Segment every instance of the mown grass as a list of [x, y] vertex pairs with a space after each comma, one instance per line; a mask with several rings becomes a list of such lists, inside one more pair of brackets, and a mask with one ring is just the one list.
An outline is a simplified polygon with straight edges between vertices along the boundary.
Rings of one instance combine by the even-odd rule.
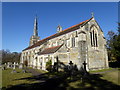
[[[102, 90], [106, 88], [104, 87], [113, 87], [110, 85], [120, 85], [120, 83], [118, 81], [119, 77], [118, 73], [120, 73], [120, 69], [113, 69], [109, 68], [111, 69], [98, 70], [93, 72], [90, 72], [90, 74], [96, 73], [96, 72], [100, 74], [97, 75], [99, 76], [95, 76], [91, 75], [89, 81], [87, 78], [85, 82], [84, 80], [85, 79], [81, 80], [81, 76], [80, 75], [76, 75], [72, 77], [72, 80], [69, 76], [67, 79], [64, 84], [64, 82], [63, 81], [63, 85], [67, 90], [72, 89], [81, 89], [79, 90], [88, 88], [93, 89], [97, 89]], [[26, 84], [26, 85], [31, 83], [35, 83], [38, 81], [34, 80], [34, 82], [32, 79], [32, 81], [28, 79], [20, 79], [23, 78], [32, 77], [32, 74], [30, 73], [22, 73], [22, 70], [20, 69], [16, 69], [17, 73], [11, 73], [12, 71], [12, 69], [6, 69], [8, 70], [4, 70], [2, 71], [3, 75], [2, 73], [2, 78], [3, 82], [2, 83], [2, 87], [6, 87], [5, 88], [16, 85], [22, 84]], [[35, 69], [37, 71], [42, 73], [46, 73], [43, 75], [47, 75], [47, 77], [52, 78], [50, 77], [59, 76], [63, 76], [64, 74], [64, 72], [56, 72], [50, 73]], [[98, 72], [103, 72], [105, 73], [100, 73]], [[106, 71], [110, 71], [111, 72], [106, 72]]]
[[100, 74], [104, 76], [102, 77], [101, 78], [109, 81], [114, 83], [115, 84], [120, 85], [119, 79], [120, 81], [120, 75], [119, 77], [120, 73], [120, 70], [113, 70], [115, 71], [104, 73]]
[[2, 68], [0, 66], [0, 88], [2, 88]]
[[2, 87], [6, 87], [5, 88], [12, 86], [13, 85], [15, 85], [27, 83], [34, 83], [35, 81], [32, 82], [27, 80], [23, 80], [23, 78], [21, 81], [21, 78], [31, 77], [33, 75], [30, 73], [24, 73], [23, 74], [22, 69], [14, 69], [18, 72], [12, 72], [12, 69], [5, 69], [7, 70], [3, 70], [2, 73]]
[[[109, 69], [104, 69], [100, 70], [90, 71], [90, 73], [100, 73], [103, 77], [100, 78], [106, 80], [107, 80], [112, 82], [118, 85], [120, 85], [120, 76], [119, 78], [120, 72], [120, 68], [107, 68]], [[104, 73], [101, 73], [102, 72]]]
[[105, 69], [97, 70], [89, 71], [91, 73], [99, 72], [102, 72], [110, 70], [113, 70], [113, 68], [109, 68]]
[[37, 69], [33, 69], [40, 73], [46, 73], [48, 72], [43, 70]]
[[[74, 80], [68, 83], [68, 90], [72, 88], [80, 89], [84, 90], [82, 89], [89, 89], [87, 88], [92, 89], [101, 89], [102, 87], [102, 89], [106, 87], [112, 88], [114, 84], [115, 85], [119, 85], [118, 86], [120, 85], [119, 79], [120, 81], [119, 73], [120, 75], [120, 69], [114, 69], [112, 70], [112, 69], [113, 68], [107, 69], [102, 70], [92, 71], [92, 75], [94, 71], [96, 73], [97, 72], [100, 77], [93, 76], [92, 80], [90, 76], [90, 79], [85, 80], [85, 81], [80, 79], [79, 77], [78, 79], [74, 81]], [[103, 72], [105, 73], [100, 73], [101, 71], [102, 72]], [[109, 72], [106, 72], [103, 71], [107, 71]], [[111, 71], [109, 70], [111, 70], [113, 71]]]

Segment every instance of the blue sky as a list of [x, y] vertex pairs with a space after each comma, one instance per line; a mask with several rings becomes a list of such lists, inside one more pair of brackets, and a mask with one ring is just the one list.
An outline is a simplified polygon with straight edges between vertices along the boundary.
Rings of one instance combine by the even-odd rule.
[[37, 14], [38, 18], [38, 32], [41, 39], [42, 39], [56, 33], [56, 28], [58, 25], [59, 24], [65, 29], [81, 22], [90, 18], [91, 18], [91, 12], [95, 12], [94, 13], [95, 18], [102, 29], [106, 37], [108, 31], [111, 30], [115, 31], [117, 30], [118, 14], [118, 3], [112, 2], [103, 2], [105, 3], [99, 2], [88, 2], [82, 3], [84, 2], [68, 3], [61, 3], [50, 2], [48, 3], [38, 2], [32, 3], [34, 2], [23, 2], [13, 3], [5, 2], [7, 3], [2, 3], [2, 48], [4, 49], [8, 49], [12, 52], [20, 52], [29, 45], [29, 41], [31, 36], [33, 33], [33, 27], [35, 15]]

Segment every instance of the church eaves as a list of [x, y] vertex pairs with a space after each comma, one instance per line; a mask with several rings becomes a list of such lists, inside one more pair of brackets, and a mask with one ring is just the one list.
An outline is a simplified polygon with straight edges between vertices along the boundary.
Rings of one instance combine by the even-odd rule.
[[81, 25], [83, 25], [92, 19], [93, 17], [89, 19], [78, 24], [72, 26], [64, 30], [59, 33], [54, 34], [46, 38], [39, 41], [33, 45], [28, 47], [23, 50], [23, 51], [34, 48], [35, 47], [39, 46], [46, 42], [46, 41], [51, 39], [62, 35], [68, 33], [72, 31], [74, 31], [80, 28], [78, 27]]

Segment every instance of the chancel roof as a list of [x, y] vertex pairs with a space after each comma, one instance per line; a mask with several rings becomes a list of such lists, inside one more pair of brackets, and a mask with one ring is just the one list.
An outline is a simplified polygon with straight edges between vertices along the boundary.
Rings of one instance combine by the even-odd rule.
[[45, 48], [43, 51], [39, 53], [39, 55], [46, 54], [54, 53], [64, 44], [61, 45], [48, 48]]
[[78, 30], [80, 25], [84, 25], [86, 22], [90, 21], [93, 17], [89, 19], [78, 24], [70, 27], [58, 33], [52, 35], [46, 38], [39, 41], [33, 45], [28, 47], [23, 50], [23, 51], [34, 48], [35, 47], [39, 46], [46, 42], [46, 41], [59, 36], [70, 32], [73, 31], [77, 30], [77, 28]]

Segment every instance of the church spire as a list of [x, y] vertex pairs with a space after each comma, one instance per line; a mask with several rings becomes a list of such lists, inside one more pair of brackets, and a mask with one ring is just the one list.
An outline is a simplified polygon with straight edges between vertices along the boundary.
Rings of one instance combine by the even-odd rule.
[[29, 46], [31, 46], [35, 44], [35, 43], [39, 41], [40, 37], [38, 35], [38, 26], [37, 17], [36, 15], [34, 22], [34, 27], [33, 34], [30, 39]]
[[33, 34], [34, 36], [38, 36], [38, 24], [37, 19], [37, 15], [36, 15], [34, 23], [34, 30]]

